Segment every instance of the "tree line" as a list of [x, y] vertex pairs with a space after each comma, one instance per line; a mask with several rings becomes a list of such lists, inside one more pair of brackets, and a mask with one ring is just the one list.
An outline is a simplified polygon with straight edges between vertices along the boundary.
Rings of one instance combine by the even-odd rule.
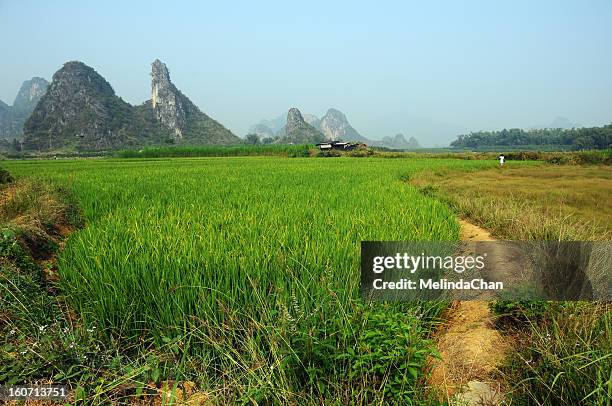
[[612, 123], [602, 127], [580, 128], [565, 129], [557, 128], [536, 129], [526, 130], [516, 128], [512, 129], [504, 129], [500, 131], [481, 131], [464, 134], [458, 136], [457, 140], [450, 143], [451, 147], [460, 148], [475, 148], [489, 146], [524, 146], [531, 145], [535, 146], [546, 145], [563, 145], [575, 150], [596, 149], [606, 149], [612, 147]]

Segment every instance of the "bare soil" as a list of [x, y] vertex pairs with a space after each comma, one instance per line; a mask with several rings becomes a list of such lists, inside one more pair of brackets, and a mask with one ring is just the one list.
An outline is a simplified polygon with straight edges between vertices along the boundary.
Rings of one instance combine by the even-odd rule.
[[[502, 336], [494, 326], [492, 314], [487, 301], [475, 300], [473, 301], [455, 301], [445, 314], [446, 321], [436, 335], [437, 343], [441, 359], [431, 359], [432, 372], [429, 382], [439, 395], [441, 401], [445, 401], [451, 404], [474, 405], [500, 405], [503, 400], [504, 383], [496, 379], [496, 370], [513, 346], [510, 338]], [[488, 231], [461, 219], [461, 240], [466, 241], [495, 241]]]

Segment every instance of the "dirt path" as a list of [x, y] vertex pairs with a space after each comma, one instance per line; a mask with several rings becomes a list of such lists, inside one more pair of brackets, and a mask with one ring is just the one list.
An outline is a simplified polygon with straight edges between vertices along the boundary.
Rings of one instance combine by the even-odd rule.
[[[511, 343], [494, 328], [488, 301], [455, 301], [447, 312], [445, 324], [437, 334], [437, 341], [441, 359], [432, 361], [433, 368], [430, 383], [440, 392], [441, 400], [457, 405], [500, 405], [503, 400], [504, 384], [494, 378], [496, 369], [504, 359], [511, 347]], [[461, 240], [466, 241], [495, 241], [488, 231], [461, 219]]]

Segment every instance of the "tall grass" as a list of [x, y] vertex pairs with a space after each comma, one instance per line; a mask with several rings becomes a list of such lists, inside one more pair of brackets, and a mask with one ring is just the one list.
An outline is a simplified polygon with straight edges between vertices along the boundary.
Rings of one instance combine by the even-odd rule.
[[423, 150], [409, 152], [395, 151], [375, 150], [371, 155], [382, 158], [430, 158], [480, 160], [497, 160], [500, 153], [505, 153], [506, 161], [543, 161], [554, 164], [561, 165], [612, 165], [612, 149], [600, 150], [572, 151], [549, 151], [541, 150], [537, 151], [527, 150], [512, 150], [508, 152], [504, 147], [499, 147], [494, 151], [482, 151], [442, 150], [434, 152], [430, 152]]
[[504, 370], [515, 385], [512, 397], [519, 404], [592, 405], [612, 405], [612, 306], [608, 304], [597, 304], [582, 302], [562, 302], [550, 305], [540, 317], [529, 316], [527, 320], [528, 340], [510, 360]]
[[138, 150], [124, 150], [116, 152], [116, 156], [122, 158], [150, 158], [173, 157], [207, 157], [254, 156], [273, 156], [306, 157], [309, 155], [309, 150], [314, 146], [305, 144], [303, 145], [280, 145], [272, 144], [270, 145], [245, 145], [223, 146], [193, 146], [171, 147], [148, 147]]

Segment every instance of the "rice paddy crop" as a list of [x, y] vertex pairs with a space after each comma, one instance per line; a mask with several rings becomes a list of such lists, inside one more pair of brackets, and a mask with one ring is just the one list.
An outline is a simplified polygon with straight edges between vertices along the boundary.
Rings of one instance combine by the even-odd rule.
[[[444, 241], [457, 239], [459, 228], [453, 213], [443, 204], [420, 193], [405, 180], [418, 171], [492, 167], [495, 162], [434, 159], [314, 159], [266, 157], [223, 158], [135, 160], [104, 159], [13, 162], [5, 163], [14, 175], [46, 179], [70, 189], [80, 203], [88, 223], [85, 228], [72, 234], [58, 261], [62, 291], [85, 325], [97, 327], [110, 340], [125, 344], [126, 348], [170, 348], [182, 379], [197, 370], [205, 372], [208, 384], [239, 390], [246, 400], [293, 402], [300, 396], [355, 399], [357, 391], [363, 402], [373, 401], [370, 391], [404, 400], [413, 390], [433, 346], [426, 339], [433, 320], [444, 304], [362, 304], [358, 296], [360, 240]], [[390, 358], [375, 354], [373, 347], [400, 350]], [[393, 334], [380, 336], [386, 328]]]

